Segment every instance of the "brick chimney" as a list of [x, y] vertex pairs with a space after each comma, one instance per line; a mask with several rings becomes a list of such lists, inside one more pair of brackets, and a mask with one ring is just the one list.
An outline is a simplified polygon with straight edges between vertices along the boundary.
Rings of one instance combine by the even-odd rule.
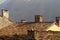
[[35, 22], [42, 22], [43, 20], [42, 16], [40, 15], [35, 15]]
[[56, 17], [56, 23], [59, 27], [60, 25], [60, 17]]
[[2, 9], [2, 17], [10, 18], [9, 17], [9, 11], [4, 9]]

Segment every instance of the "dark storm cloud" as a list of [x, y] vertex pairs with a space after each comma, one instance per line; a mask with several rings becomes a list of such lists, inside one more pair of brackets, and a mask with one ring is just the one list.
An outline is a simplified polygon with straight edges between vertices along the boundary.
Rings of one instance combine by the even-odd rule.
[[[60, 16], [60, 0], [33, 0], [29, 1], [25, 0], [27, 1], [21, 0], [12, 0], [6, 4], [3, 4], [2, 8], [6, 8], [9, 9], [10, 13], [10, 18], [18, 21], [18, 20], [22, 19], [26, 19], [30, 21], [33, 21], [34, 15], [39, 15], [37, 14], [43, 15], [43, 16], [45, 20], [50, 20], [51, 19], [52, 20], [55, 18], [53, 17]], [[50, 19], [49, 19], [49, 18], [50, 18]]]

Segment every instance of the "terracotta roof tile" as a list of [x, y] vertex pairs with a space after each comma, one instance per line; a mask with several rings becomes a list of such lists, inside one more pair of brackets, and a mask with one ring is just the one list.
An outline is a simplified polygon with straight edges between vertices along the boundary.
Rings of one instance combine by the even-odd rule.
[[9, 26], [5, 27], [0, 30], [0, 35], [8, 35], [19, 34], [17, 35], [22, 34], [27, 34], [27, 30], [33, 30], [31, 29], [41, 31], [48, 29], [46, 28], [48, 27], [54, 22], [41, 22], [35, 23], [37, 22], [27, 22], [25, 23], [16, 23]]

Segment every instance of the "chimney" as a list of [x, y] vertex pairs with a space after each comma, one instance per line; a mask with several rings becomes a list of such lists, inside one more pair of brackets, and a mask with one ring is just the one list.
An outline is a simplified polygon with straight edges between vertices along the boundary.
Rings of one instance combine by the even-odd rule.
[[59, 27], [60, 25], [60, 17], [56, 17], [56, 23]]
[[9, 17], [9, 11], [4, 9], [2, 9], [2, 17], [10, 18]]
[[43, 20], [42, 16], [40, 15], [35, 15], [35, 22], [42, 22]]
[[27, 22], [27, 21], [23, 19], [22, 18], [21, 23], [23, 23]]

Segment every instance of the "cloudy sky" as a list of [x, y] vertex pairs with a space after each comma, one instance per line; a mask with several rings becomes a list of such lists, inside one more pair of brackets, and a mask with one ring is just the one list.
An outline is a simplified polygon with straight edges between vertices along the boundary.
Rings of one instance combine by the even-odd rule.
[[42, 15], [45, 21], [49, 20], [47, 21], [53, 20], [51, 21], [55, 20], [56, 15], [57, 16], [60, 16], [60, 0], [3, 0], [5, 1], [1, 0], [0, 1], [0, 9], [8, 9], [10, 13], [10, 18], [11, 20], [20, 21], [21, 19], [25, 19], [29, 21], [34, 21], [34, 15]]

